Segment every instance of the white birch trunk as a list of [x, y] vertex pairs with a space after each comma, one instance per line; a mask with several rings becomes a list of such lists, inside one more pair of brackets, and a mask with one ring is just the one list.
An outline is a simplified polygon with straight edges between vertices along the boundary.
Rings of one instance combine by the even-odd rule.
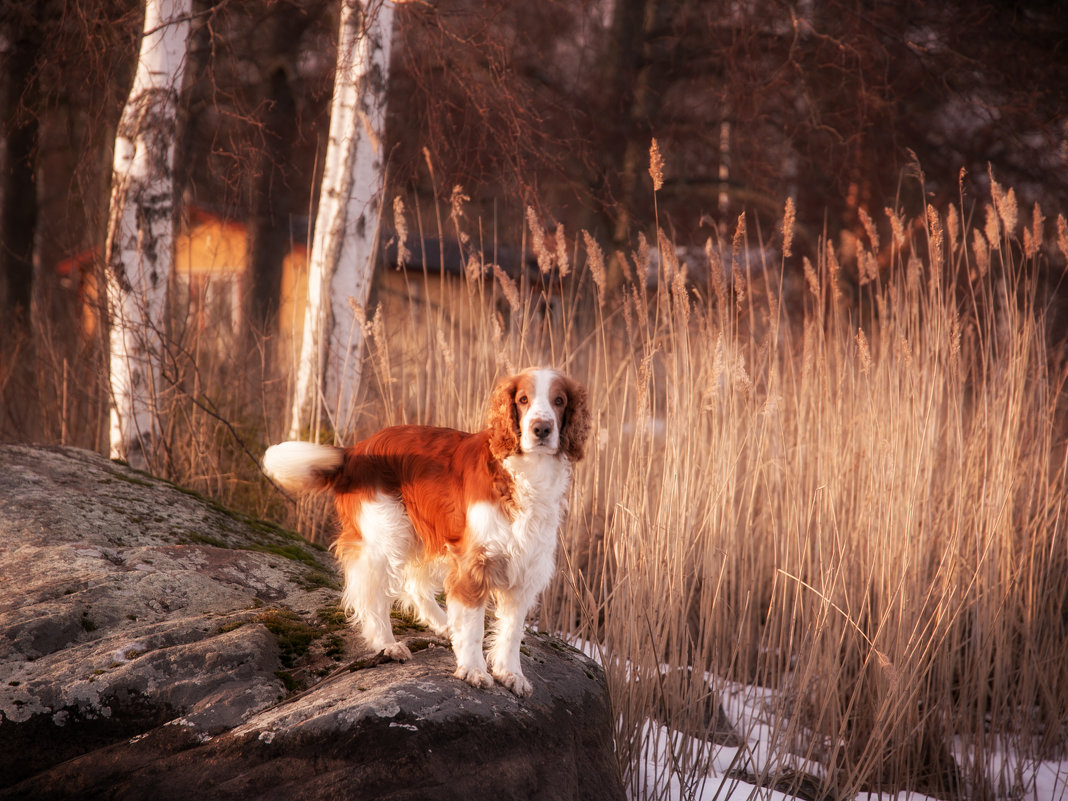
[[191, 0], [145, 0], [145, 19], [137, 71], [116, 133], [109, 225], [106, 248], [107, 270], [107, 294], [110, 328], [110, 457], [121, 458], [142, 469], [149, 466], [158, 430], [156, 402], [159, 390], [161, 338], [165, 323], [165, 302], [172, 257], [174, 210], [172, 168], [177, 112], [177, 100], [183, 77], [190, 24]]
[[376, 252], [384, 168], [382, 148], [393, 13], [393, 3], [381, 0], [342, 0], [339, 28], [337, 70], [331, 108], [329, 136], [309, 266], [308, 291], [303, 336], [290, 417], [290, 439], [297, 439], [310, 428], [318, 431], [324, 413], [337, 435], [352, 429], [355, 400], [361, 379], [364, 332], [357, 320], [354, 307], [363, 308], [367, 302]]

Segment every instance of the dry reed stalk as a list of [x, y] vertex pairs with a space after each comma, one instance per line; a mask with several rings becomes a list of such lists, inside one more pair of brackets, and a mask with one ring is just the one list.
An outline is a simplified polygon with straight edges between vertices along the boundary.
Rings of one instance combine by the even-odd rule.
[[409, 234], [403, 199], [399, 195], [394, 198], [393, 207], [394, 226], [397, 245], [397, 255], [396, 259], [398, 268], [403, 269], [410, 259], [411, 253], [406, 246]]
[[526, 219], [531, 237], [531, 249], [537, 261], [541, 273], [546, 274], [551, 271], [553, 264], [553, 255], [549, 250], [545, 241], [545, 232], [533, 208], [529, 206], [526, 209]]
[[1001, 232], [999, 225], [998, 215], [993, 204], [987, 204], [985, 208], [985, 224], [984, 231], [990, 250], [1000, 250]]
[[793, 240], [796, 215], [795, 203], [793, 197], [788, 197], [785, 204], [782, 225], [783, 238], [782, 255], [784, 259], [790, 258], [792, 254], [792, 244]]
[[958, 248], [960, 244], [961, 229], [960, 216], [955, 206], [951, 205], [947, 210], [946, 225], [948, 236], [947, 251], [951, 259], [958, 253]]
[[567, 250], [567, 243], [565, 229], [563, 224], [558, 224], [554, 235], [556, 247], [555, 260], [558, 277], [562, 279], [566, 278], [570, 271], [570, 261]]
[[650, 145], [649, 160], [649, 173], [653, 183], [653, 191], [657, 192], [663, 187], [663, 160], [658, 145], [657, 140], [653, 138]]
[[607, 275], [603, 251], [600, 246], [587, 230], [583, 230], [582, 234], [588, 260], [588, 265], [593, 282], [597, 290], [597, 303], [599, 309], [603, 309], [606, 300], [607, 280]]

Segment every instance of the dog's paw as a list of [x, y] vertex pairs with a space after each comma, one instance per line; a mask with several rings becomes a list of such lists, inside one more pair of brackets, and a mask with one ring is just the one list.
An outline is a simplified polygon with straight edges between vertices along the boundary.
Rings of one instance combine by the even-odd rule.
[[520, 673], [494, 671], [494, 676], [498, 682], [514, 693], [517, 696], [523, 698], [532, 696], [533, 687], [529, 681]]
[[386, 644], [382, 650], [383, 655], [392, 661], [403, 662], [410, 660], [412, 656], [410, 649], [405, 644], [398, 642]]
[[492, 687], [494, 683], [492, 676], [486, 670], [460, 665], [454, 673], [455, 677], [460, 679], [475, 687], [486, 689]]

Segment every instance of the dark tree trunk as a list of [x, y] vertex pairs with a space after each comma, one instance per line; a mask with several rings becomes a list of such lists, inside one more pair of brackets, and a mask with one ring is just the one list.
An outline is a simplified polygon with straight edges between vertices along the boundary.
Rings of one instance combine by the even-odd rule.
[[37, 218], [35, 166], [39, 124], [36, 115], [26, 102], [40, 46], [39, 27], [33, 24], [32, 30], [3, 30], [3, 35], [10, 41], [8, 53], [0, 62], [5, 74], [0, 89], [0, 123], [6, 132], [6, 154], [3, 161], [2, 188], [0, 192], [0, 278], [3, 282], [0, 298], [6, 320], [15, 322], [23, 332], [28, 331], [30, 308], [33, 290], [34, 247]]
[[283, 260], [290, 247], [290, 218], [292, 211], [292, 191], [285, 173], [285, 166], [290, 160], [296, 136], [296, 105], [285, 70], [279, 67], [270, 75], [262, 120], [264, 146], [258, 154], [249, 225], [247, 288], [247, 331], [253, 336], [272, 333], [276, 320], [281, 289]]
[[[678, 4], [643, 0], [617, 0], [610, 34], [614, 57], [604, 78], [608, 105], [604, 119], [611, 120], [609, 146], [604, 152], [608, 159], [603, 172], [608, 192], [615, 202], [608, 208], [609, 224], [614, 248], [627, 253], [633, 246], [633, 219], [652, 219], [645, 211], [652, 208], [652, 184], [643, 184], [651, 138], [656, 135], [656, 127], [671, 56], [671, 41], [667, 25]], [[613, 272], [618, 273], [618, 265], [613, 265]]]

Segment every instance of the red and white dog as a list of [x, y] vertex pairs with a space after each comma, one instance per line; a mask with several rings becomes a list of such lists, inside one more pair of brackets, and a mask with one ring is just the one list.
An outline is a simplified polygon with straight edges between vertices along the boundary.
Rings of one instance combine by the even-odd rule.
[[[558, 529], [566, 512], [572, 464], [582, 458], [590, 426], [586, 389], [555, 370], [532, 369], [501, 381], [492, 393], [487, 429], [475, 433], [425, 426], [404, 425], [385, 429], [346, 449], [293, 441], [267, 448], [263, 463], [265, 472], [284, 488], [295, 491], [331, 488], [342, 528], [333, 546], [345, 576], [343, 604], [373, 649], [401, 662], [410, 658], [409, 648], [395, 640], [389, 618], [393, 600], [405, 601], [434, 632], [451, 638], [458, 667], [454, 675], [477, 687], [490, 687], [494, 677], [518, 696], [529, 696], [533, 690], [520, 665], [520, 645], [527, 613], [553, 576]], [[490, 595], [494, 597], [496, 621], [487, 658], [482, 654], [485, 612]], [[439, 607], [434, 594], [444, 586], [447, 612]]]

